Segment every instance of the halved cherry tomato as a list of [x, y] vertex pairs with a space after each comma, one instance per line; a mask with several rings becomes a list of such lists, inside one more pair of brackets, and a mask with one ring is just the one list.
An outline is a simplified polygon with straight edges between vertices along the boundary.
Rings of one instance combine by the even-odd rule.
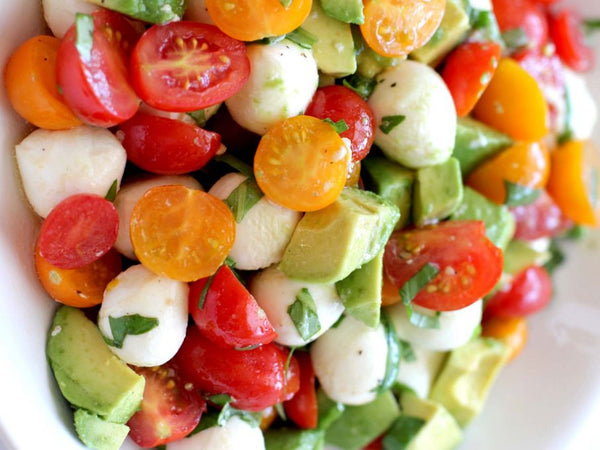
[[550, 34], [555, 45], [558, 54], [564, 63], [572, 69], [579, 72], [585, 72], [591, 70], [594, 64], [594, 52], [592, 48], [587, 45], [581, 18], [574, 11], [568, 10], [563, 10], [555, 14], [550, 15]]
[[273, 406], [265, 408], [262, 412], [262, 417], [260, 425], [260, 429], [265, 432], [273, 423], [278, 417], [278, 413], [276, 408]]
[[361, 33], [367, 43], [374, 51], [383, 56], [392, 57], [401, 57], [426, 44], [438, 28], [444, 15], [446, 0], [431, 0], [427, 1], [417, 0], [364, 0], [364, 11], [365, 21], [360, 26]]
[[65, 101], [80, 119], [92, 125], [110, 127], [122, 122], [133, 116], [139, 107], [139, 100], [129, 83], [128, 66], [128, 55], [138, 37], [137, 33], [124, 17], [111, 11], [102, 9], [93, 13], [93, 43], [88, 55], [79, 50], [77, 44], [77, 31], [74, 24], [67, 32], [61, 42], [57, 56], [57, 81], [62, 91]]
[[[198, 328], [202, 334], [214, 342], [224, 346], [241, 348], [265, 344], [273, 341], [277, 335], [265, 314], [253, 297], [237, 278], [228, 266], [224, 265], [210, 278], [201, 279], [191, 284], [189, 294], [189, 310]], [[202, 297], [204, 306], [198, 307]]]
[[334, 202], [342, 191], [345, 184], [350, 156], [347, 147], [331, 125], [314, 117], [300, 115], [282, 121], [270, 128], [260, 141], [254, 160], [254, 171], [258, 185], [265, 194], [273, 201], [288, 208], [300, 211], [312, 211], [320, 209]]
[[244, 41], [252, 41], [271, 36], [278, 36], [286, 34], [299, 27], [304, 21], [311, 10], [312, 0], [290, 0], [289, 5], [284, 6], [282, 0], [229, 0], [225, 3], [221, 0], [206, 0], [206, 7], [211, 18], [220, 29], [231, 37]]
[[230, 97], [242, 87], [249, 75], [250, 65], [244, 44], [228, 36], [213, 25], [182, 21], [153, 26], [145, 32], [139, 40], [133, 52], [131, 60], [131, 78], [135, 90], [144, 102], [158, 109], [181, 112], [199, 110], [216, 104]]
[[198, 424], [202, 415], [206, 410], [206, 404], [201, 395], [191, 386], [185, 385], [172, 365], [167, 364], [157, 367], [131, 367], [139, 374], [144, 376], [145, 384], [143, 397], [140, 409], [130, 419], [127, 424], [130, 428], [129, 435], [135, 443], [144, 448], [152, 448], [178, 440], [188, 435]]
[[380, 436], [363, 448], [363, 450], [382, 450], [383, 448], [383, 439], [385, 435], [385, 434]]
[[298, 392], [289, 400], [283, 404], [286, 415], [297, 425], [301, 428], [306, 429], [316, 429], [318, 416], [317, 400], [315, 386], [315, 375], [309, 352], [298, 351], [293, 355], [298, 359], [300, 374], [300, 384]]
[[542, 193], [532, 204], [518, 206], [510, 208], [511, 213], [515, 219], [516, 224], [515, 239], [528, 240], [532, 240], [544, 237], [553, 237], [565, 231], [573, 225], [573, 222], [567, 218], [551, 197], [544, 190]]
[[519, 142], [479, 165], [468, 177], [465, 183], [499, 205], [504, 204], [506, 196], [506, 181], [534, 189], [540, 189], [546, 186], [550, 170], [550, 159], [548, 151], [544, 145], [536, 142]]
[[493, 8], [501, 32], [522, 29], [528, 38], [528, 47], [538, 49], [542, 47], [548, 40], [548, 25], [544, 9], [541, 5], [536, 4], [530, 0], [492, 0]]
[[522, 317], [507, 318], [497, 317], [488, 317], [482, 323], [482, 337], [490, 337], [499, 340], [507, 346], [509, 350], [509, 360], [512, 360], [521, 353], [527, 341], [528, 329], [526, 319]]
[[53, 265], [62, 269], [74, 269], [82, 267], [97, 260], [111, 249], [115, 242], [117, 237], [119, 222], [118, 214], [113, 204], [104, 198], [90, 194], [77, 194], [67, 198], [54, 207], [42, 224], [38, 242], [40, 256]]
[[403, 299], [400, 295], [399, 290], [387, 275], [385, 272], [382, 277], [382, 306], [389, 306], [400, 302]]
[[4, 79], [7, 95], [14, 109], [25, 119], [38, 127], [53, 130], [74, 128], [82, 123], [66, 104], [58, 91], [56, 83], [56, 61], [60, 40], [50, 36], [40, 35], [32, 38], [21, 45], [10, 57], [5, 68]]
[[135, 116], [120, 125], [123, 146], [126, 150], [129, 161], [146, 171], [159, 174], [182, 174], [198, 170], [204, 166], [219, 150], [221, 143], [220, 135], [203, 129], [195, 125], [172, 119], [144, 113], [137, 113]]
[[439, 273], [417, 294], [413, 301], [415, 304], [438, 311], [448, 311], [464, 308], [487, 294], [497, 283], [502, 273], [503, 257], [502, 251], [487, 238], [483, 221], [447, 221], [434, 226], [395, 232], [386, 245], [384, 256], [384, 270], [386, 274], [399, 289], [417, 273], [425, 264], [429, 263], [438, 269]]
[[499, 43], [493, 42], [466, 42], [453, 51], [448, 57], [442, 72], [442, 76], [452, 95], [458, 116], [463, 117], [469, 114], [491, 80], [498, 65], [502, 49]]
[[349, 88], [337, 85], [318, 88], [304, 114], [322, 119], [331, 119], [334, 123], [343, 120], [349, 128], [339, 135], [345, 137], [351, 140], [352, 161], [360, 161], [366, 157], [374, 141], [375, 121], [372, 111], [366, 102], [357, 94]]
[[232, 213], [225, 203], [213, 196], [202, 191], [179, 186], [157, 186], [148, 190], [136, 204], [132, 212], [130, 224], [130, 234], [136, 256], [149, 270], [176, 280], [189, 282], [212, 275], [220, 267], [233, 245], [235, 237], [235, 221]]

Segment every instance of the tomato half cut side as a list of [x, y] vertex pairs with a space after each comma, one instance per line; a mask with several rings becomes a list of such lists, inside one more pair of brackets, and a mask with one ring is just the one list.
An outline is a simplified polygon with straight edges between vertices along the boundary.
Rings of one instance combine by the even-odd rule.
[[526, 205], [522, 205], [510, 208], [511, 213], [515, 219], [516, 227], [514, 238], [524, 240], [532, 240], [545, 237], [554, 237], [570, 228], [574, 224], [561, 210], [551, 197], [543, 190], [540, 196], [533, 203]]
[[241, 88], [248, 78], [250, 70], [250, 64], [246, 54], [246, 49], [243, 43], [228, 36], [213, 25], [184, 21], [159, 25], [154, 25], [142, 35], [133, 52], [131, 60], [131, 78], [135, 90], [144, 102], [157, 109], [182, 112], [199, 110], [220, 103], [234, 94]]
[[555, 45], [557, 53], [565, 64], [575, 71], [584, 72], [591, 70], [594, 64], [594, 50], [586, 44], [586, 37], [583, 28], [582, 20], [574, 11], [568, 10], [564, 10], [550, 16], [550, 34]]

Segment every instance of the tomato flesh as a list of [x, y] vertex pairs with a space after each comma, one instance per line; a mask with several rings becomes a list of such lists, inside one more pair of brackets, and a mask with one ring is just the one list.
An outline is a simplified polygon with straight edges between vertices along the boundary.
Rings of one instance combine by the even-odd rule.
[[557, 53], [565, 64], [575, 71], [584, 72], [591, 70], [594, 64], [594, 50], [586, 44], [581, 19], [575, 12], [568, 10], [563, 10], [556, 14], [550, 16], [550, 34], [555, 45]]
[[545, 237], [554, 237], [572, 226], [573, 222], [565, 216], [561, 210], [551, 197], [544, 190], [538, 199], [531, 204], [518, 206], [509, 209], [515, 219], [516, 224], [515, 239], [528, 240], [532, 240]]
[[523, 30], [528, 38], [528, 48], [540, 49], [548, 41], [548, 24], [543, 7], [528, 0], [492, 0], [494, 12], [498, 22], [501, 32], [506, 32], [519, 29]]
[[295, 424], [304, 429], [313, 429], [317, 427], [318, 415], [317, 400], [315, 386], [315, 375], [310, 356], [308, 352], [298, 351], [294, 355], [298, 360], [300, 371], [300, 384], [298, 392], [289, 400], [284, 403], [284, 409], [286, 414]]

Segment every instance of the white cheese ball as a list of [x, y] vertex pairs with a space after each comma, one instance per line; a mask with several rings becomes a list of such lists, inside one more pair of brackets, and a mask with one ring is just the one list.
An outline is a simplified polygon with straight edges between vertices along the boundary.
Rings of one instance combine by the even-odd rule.
[[248, 423], [236, 416], [232, 416], [223, 427], [215, 426], [207, 428], [191, 436], [168, 444], [168, 450], [198, 450], [202, 449], [223, 450], [264, 450], [265, 446], [263, 433], [259, 427], [253, 427]]
[[386, 362], [388, 350], [384, 329], [381, 324], [375, 329], [369, 327], [350, 316], [346, 316], [337, 327], [331, 328], [312, 345], [310, 349], [311, 358], [316, 376], [328, 397], [335, 401], [350, 405], [358, 405], [365, 404], [375, 399], [377, 389], [383, 380], [386, 372]]
[[412, 346], [415, 357], [414, 361], [401, 360], [398, 373], [396, 380], [400, 383], [414, 390], [417, 395], [422, 398], [427, 398], [433, 381], [436, 377], [448, 353], [424, 349], [417, 346]]
[[312, 99], [317, 88], [319, 79], [316, 61], [313, 56], [311, 50], [305, 49], [288, 40], [284, 40], [270, 45], [252, 44], [247, 46], [247, 54], [251, 64], [251, 72], [248, 80], [241, 90], [225, 101], [226, 105], [234, 120], [243, 127], [260, 135], [265, 134], [269, 127], [283, 120], [303, 113]]
[[[407, 341], [417, 346], [427, 349], [439, 351], [449, 351], [464, 344], [470, 340], [475, 330], [481, 322], [483, 300], [478, 300], [472, 304], [464, 308], [452, 311], [441, 312], [439, 318], [441, 328], [421, 328], [410, 323], [405, 306], [401, 303], [386, 308], [394, 325], [399, 338]], [[433, 316], [437, 313], [430, 309], [412, 305], [413, 311], [420, 314]]]
[[132, 260], [137, 260], [130, 237], [130, 225], [131, 215], [135, 205], [145, 192], [152, 187], [170, 185], [182, 185], [192, 189], [202, 189], [200, 183], [191, 176], [183, 175], [179, 176], [155, 176], [136, 179], [123, 184], [115, 197], [114, 205], [119, 215], [119, 227], [117, 239], [114, 245], [115, 249], [128, 258]]
[[75, 20], [75, 15], [77, 12], [89, 14], [101, 8], [85, 0], [42, 0], [42, 5], [44, 18], [48, 26], [56, 38], [62, 38], [70, 26], [74, 24]]
[[564, 71], [565, 81], [565, 87], [568, 94], [568, 100], [570, 104], [570, 117], [565, 117], [568, 122], [566, 127], [572, 131], [574, 139], [585, 140], [591, 138], [598, 117], [597, 106], [584, 78], [580, 75], [565, 67]]
[[153, 273], [141, 265], [135, 265], [118, 275], [106, 288], [98, 317], [98, 325], [103, 335], [109, 339], [114, 339], [108, 317], [117, 318], [130, 315], [137, 315], [158, 320], [158, 325], [145, 333], [136, 335], [126, 335], [121, 349], [110, 345], [111, 351], [128, 364], [139, 366], [157, 366], [165, 363], [171, 359], [179, 349], [185, 336], [188, 322], [188, 283], [173, 280]]
[[[442, 163], [450, 157], [454, 148], [457, 117], [452, 97], [445, 83], [435, 70], [425, 64], [410, 60], [406, 60], [381, 72], [377, 77], [377, 83], [368, 101], [376, 120], [375, 137], [375, 144], [379, 146], [388, 158], [410, 168], [418, 168]], [[380, 129], [383, 119], [391, 116], [405, 116], [404, 120], [386, 133]]]
[[[264, 195], [258, 202], [249, 209], [241, 221], [236, 224], [236, 235], [234, 243], [229, 255], [236, 263], [236, 268], [243, 270], [256, 270], [268, 267], [273, 264], [281, 261], [285, 248], [289, 242], [296, 226], [301, 218], [302, 214], [274, 203]], [[238, 173], [231, 173], [224, 176], [215, 183], [208, 193], [224, 201], [240, 184], [246, 180], [246, 176]]]
[[36, 213], [45, 218], [56, 205], [69, 196], [81, 193], [95, 194], [105, 197], [115, 180], [120, 183], [125, 167], [127, 157], [125, 149], [114, 135], [107, 129], [83, 125], [73, 129], [52, 131], [40, 129], [33, 132], [16, 146], [16, 158], [26, 196]]
[[206, 6], [206, 0], [187, 0], [187, 4], [184, 16], [184, 20], [194, 21], [197, 22], [211, 24], [215, 25], [209, 14], [208, 9]]

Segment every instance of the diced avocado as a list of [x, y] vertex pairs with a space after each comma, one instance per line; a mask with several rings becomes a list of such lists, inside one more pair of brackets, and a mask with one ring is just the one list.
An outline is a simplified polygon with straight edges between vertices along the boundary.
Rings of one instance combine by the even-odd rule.
[[454, 47], [462, 41], [466, 33], [470, 29], [469, 18], [461, 0], [447, 0], [443, 18], [437, 30], [431, 39], [423, 46], [412, 52], [410, 56], [414, 59], [425, 64], [437, 65]]
[[287, 428], [276, 429], [270, 428], [264, 433], [265, 445], [266, 450], [321, 450], [324, 446], [325, 431], [317, 429], [315, 430], [305, 429], [306, 430]]
[[346, 450], [360, 449], [368, 444], [390, 427], [400, 414], [400, 409], [394, 396], [390, 391], [386, 391], [376, 397], [372, 402], [358, 406], [346, 406], [345, 410], [339, 419], [332, 423], [326, 432], [326, 442]]
[[[363, 11], [364, 7], [362, 0], [320, 0], [322, 7], [329, 16], [343, 22], [356, 24], [360, 24], [364, 23], [364, 15]], [[315, 0], [316, 4], [319, 0]]]
[[111, 352], [95, 324], [86, 318], [82, 310], [62, 305], [56, 312], [49, 334], [47, 344], [47, 356], [62, 394], [72, 405], [85, 409], [109, 422], [124, 423], [139, 409], [143, 394], [145, 381], [143, 376], [137, 374]]
[[353, 29], [353, 34], [357, 59], [357, 73], [361, 76], [367, 78], [373, 78], [383, 70], [388, 67], [396, 66], [400, 62], [406, 60], [406, 56], [400, 57], [386, 57], [378, 54], [367, 45], [357, 27]]
[[122, 424], [108, 422], [97, 416], [83, 409], [77, 409], [74, 414], [74, 423], [77, 434], [86, 447], [97, 450], [117, 450], [121, 447], [129, 432], [129, 426]]
[[330, 427], [330, 425], [341, 417], [345, 409], [345, 405], [341, 403], [332, 400], [325, 394], [323, 390], [319, 388], [317, 391], [318, 417], [318, 424], [317, 428], [324, 430]]
[[291, 279], [317, 283], [333, 283], [346, 277], [353, 271], [375, 257], [383, 248], [395, 226], [400, 214], [398, 208], [390, 202], [371, 192], [353, 188], [345, 188], [336, 201], [330, 205], [320, 210], [306, 213], [298, 224], [285, 251], [279, 267], [282, 272]]
[[395, 204], [400, 209], [400, 218], [397, 223], [396, 229], [404, 228], [410, 224], [411, 220], [411, 214], [412, 194], [415, 175], [414, 171], [406, 168], [381, 156], [370, 156], [361, 161], [363, 181], [368, 189], [374, 192]]
[[488, 338], [478, 338], [470, 341], [466, 344], [452, 351], [442, 371], [434, 384], [429, 398], [443, 405], [454, 417], [460, 426], [464, 428], [481, 410], [489, 391], [499, 372], [507, 360], [509, 352], [508, 347], [498, 341]]
[[525, 241], [517, 240], [512, 240], [508, 245], [504, 253], [504, 272], [514, 276], [519, 273], [529, 266], [533, 265], [542, 266], [550, 260], [552, 256], [551, 251], [540, 251], [534, 248]]
[[368, 326], [374, 328], [378, 326], [380, 318], [383, 266], [383, 251], [381, 251], [373, 259], [354, 271], [347, 277], [336, 283], [336, 290], [344, 305], [347, 313], [364, 323]]
[[463, 200], [463, 188], [462, 177], [458, 160], [451, 157], [445, 162], [440, 164], [419, 169], [416, 173], [416, 181], [413, 196], [413, 219], [417, 227], [436, 222], [449, 216], [456, 210]]
[[317, 1], [313, 1], [311, 11], [301, 27], [316, 37], [317, 41], [313, 44], [312, 52], [320, 72], [338, 77], [346, 76], [355, 72], [357, 67], [356, 57], [352, 32], [349, 24], [340, 21], [325, 13]]
[[514, 218], [506, 206], [497, 204], [491, 201], [476, 191], [468, 187], [464, 187], [463, 202], [451, 216], [451, 220], [481, 220], [485, 222], [486, 233], [487, 237], [497, 246], [502, 249], [505, 249], [512, 238], [516, 227]]
[[459, 118], [457, 122], [457, 127], [455, 145], [453, 152], [453, 156], [459, 161], [463, 176], [467, 175], [476, 167], [486, 159], [494, 155], [509, 146], [513, 143], [512, 139], [506, 135], [495, 130], [471, 118]]
[[91, 3], [120, 13], [141, 21], [152, 23], [160, 24], [168, 22], [181, 20], [185, 10], [186, 4], [186, 0], [86, 0]]

